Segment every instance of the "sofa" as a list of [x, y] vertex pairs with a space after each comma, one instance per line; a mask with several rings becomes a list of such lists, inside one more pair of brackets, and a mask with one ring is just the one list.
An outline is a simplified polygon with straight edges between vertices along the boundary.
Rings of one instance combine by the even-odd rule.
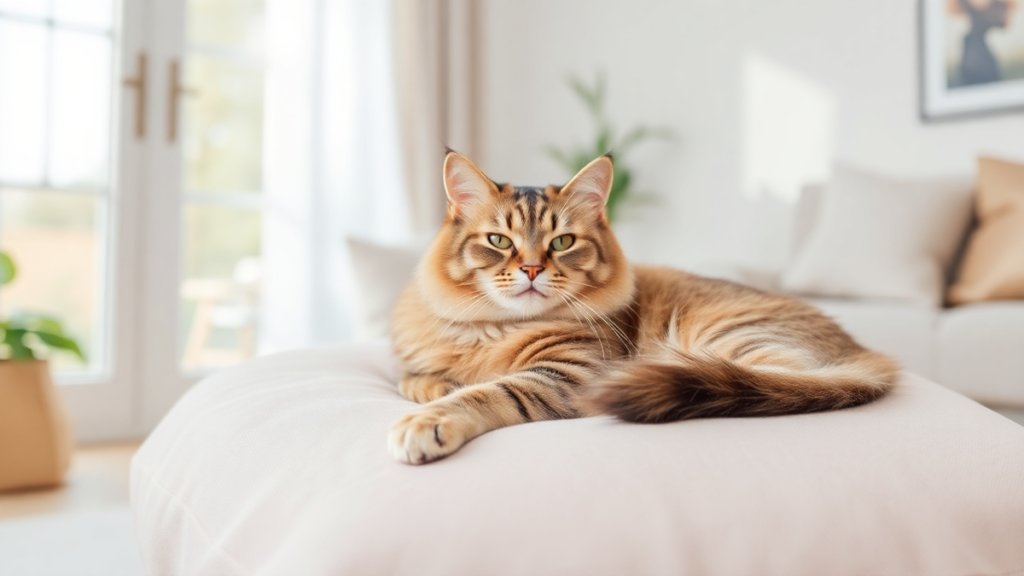
[[[819, 308], [834, 319], [864, 345], [894, 356], [908, 371], [918, 374], [986, 404], [1012, 408], [1024, 408], [1024, 300], [1012, 300], [953, 306], [887, 299], [845, 298], [795, 294]], [[726, 279], [770, 291], [785, 292], [782, 280], [784, 271], [727, 263], [706, 263], [693, 270], [699, 274]], [[824, 195], [824, 185], [812, 185], [804, 188], [796, 207], [792, 252], [796, 254], [807, 241]], [[947, 285], [953, 281], [962, 256], [967, 237], [974, 228], [970, 225], [965, 232], [957, 231], [960, 249], [945, 273]]]

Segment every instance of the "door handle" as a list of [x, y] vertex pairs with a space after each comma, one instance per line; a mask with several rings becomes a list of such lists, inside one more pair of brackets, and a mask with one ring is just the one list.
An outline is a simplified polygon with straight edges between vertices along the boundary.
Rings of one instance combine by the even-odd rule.
[[172, 59], [170, 63], [169, 96], [168, 124], [167, 129], [168, 142], [172, 143], [177, 140], [177, 136], [179, 120], [180, 101], [183, 96], [197, 96], [199, 92], [194, 89], [186, 87], [181, 83], [180, 74], [180, 62], [176, 59]]
[[136, 76], [123, 79], [123, 86], [134, 89], [136, 98], [135, 107], [135, 134], [137, 139], [141, 140], [145, 138], [146, 126], [145, 122], [146, 116], [147, 84], [147, 56], [145, 52], [140, 52], [137, 56]]

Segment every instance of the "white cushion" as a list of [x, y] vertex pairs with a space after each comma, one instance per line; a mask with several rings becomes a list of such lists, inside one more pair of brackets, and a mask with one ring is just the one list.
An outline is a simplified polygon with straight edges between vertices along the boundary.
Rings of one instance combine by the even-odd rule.
[[145, 442], [132, 462], [131, 495], [141, 552], [149, 575], [337, 575], [690, 574], [1009, 574], [1024, 566], [1024, 428], [956, 393], [908, 374], [894, 392], [876, 403], [844, 411], [771, 418], [697, 420], [663, 425], [629, 425], [606, 417], [536, 423], [499, 430], [476, 439], [448, 459], [418, 468], [394, 462], [384, 442], [391, 422], [414, 407], [395, 391], [396, 367], [384, 345], [364, 345], [293, 352], [259, 359], [205, 379], [187, 394]]
[[833, 319], [863, 346], [883, 352], [895, 358], [904, 369], [943, 382], [934, 372], [934, 361], [932, 355], [934, 332], [942, 310], [929, 305], [873, 300], [852, 300], [809, 298], [808, 302], [816, 306]]
[[897, 299], [936, 304], [942, 303], [946, 271], [969, 223], [971, 211], [971, 190], [969, 186], [947, 183], [897, 183], [847, 168], [837, 167], [832, 181], [826, 188], [815, 225], [783, 276], [782, 289], [792, 292], [813, 295]]
[[950, 309], [942, 314], [935, 339], [937, 366], [936, 379], [947, 386], [977, 399], [991, 403], [1024, 406], [1024, 301], [1011, 302], [1007, 301], [965, 305]]
[[423, 250], [414, 248], [382, 245], [353, 238], [347, 240], [356, 289], [356, 308], [354, 316], [354, 334], [357, 339], [365, 340], [388, 337], [392, 312], [402, 291], [413, 275]]

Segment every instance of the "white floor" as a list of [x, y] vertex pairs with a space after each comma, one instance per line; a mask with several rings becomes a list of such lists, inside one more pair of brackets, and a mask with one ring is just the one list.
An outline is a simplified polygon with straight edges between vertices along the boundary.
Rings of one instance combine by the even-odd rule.
[[144, 574], [134, 535], [130, 508], [125, 505], [0, 520], [0, 574], [26, 576], [140, 576]]
[[56, 489], [0, 494], [0, 576], [140, 576], [144, 574], [135, 538], [128, 498], [128, 475], [130, 458], [139, 445], [133, 443], [110, 446], [88, 447], [77, 450], [65, 486]]

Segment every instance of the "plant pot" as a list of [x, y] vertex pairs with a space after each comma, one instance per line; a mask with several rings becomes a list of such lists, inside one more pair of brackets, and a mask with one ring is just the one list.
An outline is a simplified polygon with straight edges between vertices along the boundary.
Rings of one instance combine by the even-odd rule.
[[67, 414], [60, 397], [51, 380], [48, 364], [44, 361], [20, 361], [0, 360], [0, 491], [59, 485], [63, 480], [69, 465], [72, 442]]

